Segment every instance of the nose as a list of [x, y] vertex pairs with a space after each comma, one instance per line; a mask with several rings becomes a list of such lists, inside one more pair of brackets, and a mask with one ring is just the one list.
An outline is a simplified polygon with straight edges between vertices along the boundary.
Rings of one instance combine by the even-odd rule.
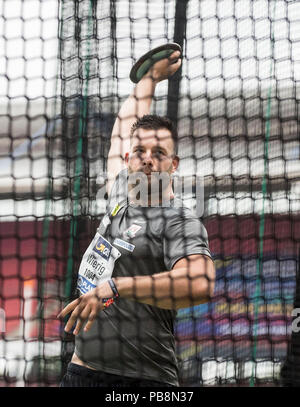
[[146, 166], [151, 166], [152, 168], [153, 164], [153, 159], [151, 151], [146, 151], [144, 155], [143, 156], [143, 165]]

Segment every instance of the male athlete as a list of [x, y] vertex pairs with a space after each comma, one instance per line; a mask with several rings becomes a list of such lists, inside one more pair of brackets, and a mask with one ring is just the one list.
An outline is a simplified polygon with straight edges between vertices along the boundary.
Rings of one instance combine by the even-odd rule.
[[[176, 154], [177, 132], [170, 120], [150, 114], [151, 103], [157, 83], [174, 74], [181, 65], [180, 52], [176, 51], [170, 57], [157, 62], [136, 86], [133, 93], [124, 103], [113, 128], [110, 153], [108, 158], [109, 192], [112, 188], [112, 179], [125, 171], [128, 177], [128, 197], [112, 206], [104, 217], [94, 238], [83, 257], [78, 278], [79, 298], [67, 305], [57, 317], [62, 318], [71, 314], [64, 330], [68, 332], [74, 327], [75, 351], [61, 384], [62, 387], [151, 386], [178, 386], [178, 370], [175, 350], [174, 325], [176, 310], [209, 301], [214, 289], [215, 270], [208, 246], [206, 230], [199, 220], [187, 209], [177, 205], [172, 188], [172, 175], [178, 167], [179, 159]], [[157, 175], [165, 175], [163, 186], [157, 187]], [[119, 187], [126, 182], [127, 177], [119, 179]]]

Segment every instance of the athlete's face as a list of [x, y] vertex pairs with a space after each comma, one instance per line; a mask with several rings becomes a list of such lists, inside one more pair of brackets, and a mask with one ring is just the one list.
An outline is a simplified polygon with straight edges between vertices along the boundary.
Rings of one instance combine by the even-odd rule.
[[132, 138], [130, 152], [125, 155], [125, 160], [129, 173], [143, 172], [145, 174], [149, 177], [152, 172], [166, 173], [171, 174], [177, 169], [179, 160], [174, 151], [174, 144], [171, 133], [168, 129], [151, 130], [138, 128], [134, 133]]

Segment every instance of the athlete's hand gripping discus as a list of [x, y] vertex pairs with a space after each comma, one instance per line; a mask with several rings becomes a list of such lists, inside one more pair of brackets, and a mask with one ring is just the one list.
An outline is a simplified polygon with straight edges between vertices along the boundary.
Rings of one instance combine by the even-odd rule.
[[171, 62], [176, 63], [181, 56], [182, 52], [181, 46], [176, 43], [168, 43], [157, 47], [146, 53], [141, 57], [138, 60], [133, 66], [130, 72], [130, 80], [134, 83], [138, 83], [141, 79], [151, 68], [154, 64], [163, 59], [168, 58], [176, 51], [180, 52], [179, 58]]

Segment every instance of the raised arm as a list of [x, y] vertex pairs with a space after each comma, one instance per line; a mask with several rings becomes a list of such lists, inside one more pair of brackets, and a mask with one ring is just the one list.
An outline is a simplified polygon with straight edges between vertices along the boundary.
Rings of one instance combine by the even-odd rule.
[[108, 181], [107, 186], [107, 192], [110, 193], [114, 180], [120, 171], [125, 168], [124, 163], [125, 153], [129, 151], [130, 147], [130, 130], [134, 122], [139, 118], [150, 113], [151, 105], [155, 90], [157, 84], [175, 73], [181, 65], [180, 52], [176, 50], [170, 57], [157, 62], [139, 82], [135, 87], [131, 95], [124, 102], [119, 112], [112, 131], [111, 141], [111, 145], [108, 157], [107, 170]]

